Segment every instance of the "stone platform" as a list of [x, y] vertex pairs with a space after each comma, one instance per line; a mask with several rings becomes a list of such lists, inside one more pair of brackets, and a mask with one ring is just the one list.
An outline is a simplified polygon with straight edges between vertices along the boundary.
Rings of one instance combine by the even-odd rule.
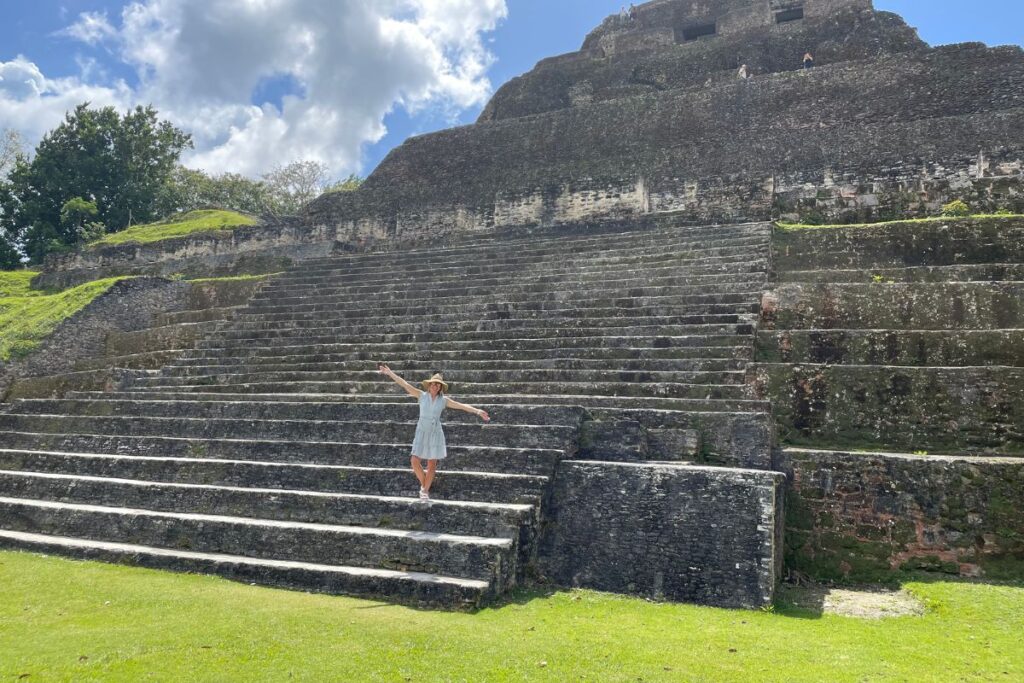
[[[271, 280], [181, 356], [159, 370], [135, 370], [118, 390], [16, 400], [0, 417], [0, 545], [181, 570], [213, 572], [254, 582], [449, 607], [473, 607], [492, 600], [529, 577], [546, 575], [558, 582], [735, 606], [759, 606], [771, 600], [780, 569], [778, 475], [771, 474], [772, 425], [767, 402], [755, 399], [747, 380], [768, 264], [770, 224], [686, 228], [667, 221], [655, 228], [629, 231], [541, 231], [514, 236], [485, 233], [444, 247], [314, 259]], [[594, 512], [606, 527], [642, 533], [636, 511], [615, 503], [626, 471], [671, 473], [642, 478], [652, 493], [664, 485], [663, 508], [644, 527], [682, 515], [673, 534], [648, 548], [658, 572], [620, 581], [609, 558], [624, 557], [616, 543], [593, 541], [586, 571], [569, 571], [577, 519], [606, 496], [609, 508]], [[455, 398], [489, 410], [491, 424], [450, 410], [445, 419], [451, 457], [443, 463], [429, 507], [416, 501], [417, 483], [408, 469], [408, 450], [416, 420], [416, 404], [375, 370], [381, 361], [412, 381], [443, 371]], [[705, 515], [727, 510], [737, 520], [713, 535], [681, 505], [686, 490]], [[587, 475], [587, 504], [575, 498], [577, 468], [568, 459], [609, 461]], [[206, 316], [183, 311], [162, 322], [181, 323]], [[644, 563], [642, 542], [628, 550], [631, 561]], [[700, 493], [715, 490], [713, 507]]]

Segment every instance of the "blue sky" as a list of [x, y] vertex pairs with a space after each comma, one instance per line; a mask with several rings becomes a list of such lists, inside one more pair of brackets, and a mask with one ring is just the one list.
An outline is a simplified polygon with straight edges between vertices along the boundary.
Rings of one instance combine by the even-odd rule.
[[[247, 0], [0, 0], [0, 128], [18, 128], [31, 143], [59, 121], [65, 109], [84, 99], [121, 107], [150, 102], [196, 138], [196, 151], [185, 161], [211, 171], [236, 171], [255, 176], [293, 158], [319, 158], [338, 176], [354, 171], [365, 174], [407, 136], [474, 121], [490, 92], [508, 79], [530, 69], [541, 58], [578, 49], [586, 33], [621, 6], [619, 0], [281, 0], [275, 15], [245, 9]], [[900, 13], [931, 45], [976, 40], [991, 44], [1024, 44], [1024, 3], [1020, 0], [875, 0], [876, 8]]]

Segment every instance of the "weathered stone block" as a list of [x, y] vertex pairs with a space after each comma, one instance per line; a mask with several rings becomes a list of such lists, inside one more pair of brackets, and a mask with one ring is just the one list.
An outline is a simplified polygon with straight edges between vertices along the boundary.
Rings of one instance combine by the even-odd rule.
[[789, 444], [822, 447], [844, 447], [949, 453], [967, 452], [1024, 455], [1024, 368], [967, 368], [803, 365], [762, 364], [757, 367], [757, 386], [764, 396], [773, 399], [773, 410], [781, 441]]
[[687, 466], [566, 461], [558, 465], [549, 520], [542, 543], [542, 570], [558, 583], [658, 598], [724, 606], [755, 608], [771, 604], [781, 568], [779, 549], [783, 476], [777, 473]]

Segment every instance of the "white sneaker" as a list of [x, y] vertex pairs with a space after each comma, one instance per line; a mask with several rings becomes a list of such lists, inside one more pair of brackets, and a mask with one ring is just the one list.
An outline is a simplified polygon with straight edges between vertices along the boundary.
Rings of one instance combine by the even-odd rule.
[[424, 501], [428, 501], [430, 500], [428, 492], [423, 488], [421, 486], [419, 493], [419, 500]]

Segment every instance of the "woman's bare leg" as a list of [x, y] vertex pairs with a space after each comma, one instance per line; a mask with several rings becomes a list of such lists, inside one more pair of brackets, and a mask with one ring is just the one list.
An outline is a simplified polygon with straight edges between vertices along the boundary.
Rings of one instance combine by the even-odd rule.
[[411, 467], [420, 484], [421, 488], [425, 488], [425, 475], [420, 458], [414, 455], [411, 458]]
[[424, 490], [429, 493], [432, 484], [436, 473], [438, 461], [436, 460], [428, 460], [427, 463], [428, 467], [422, 485]]

